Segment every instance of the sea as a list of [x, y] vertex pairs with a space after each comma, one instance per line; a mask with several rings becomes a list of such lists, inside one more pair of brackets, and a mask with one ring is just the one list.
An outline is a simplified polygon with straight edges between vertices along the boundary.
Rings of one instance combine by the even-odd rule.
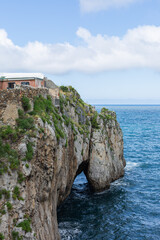
[[101, 108], [105, 107], [116, 112], [118, 120], [122, 129], [124, 138], [124, 155], [127, 163], [124, 177], [112, 183], [110, 189], [98, 194], [90, 191], [87, 181], [83, 173], [76, 178], [72, 188], [71, 194], [58, 210], [58, 215], [59, 229], [62, 240], [160, 240], [160, 106], [136, 105], [97, 105], [96, 108], [99, 113]]

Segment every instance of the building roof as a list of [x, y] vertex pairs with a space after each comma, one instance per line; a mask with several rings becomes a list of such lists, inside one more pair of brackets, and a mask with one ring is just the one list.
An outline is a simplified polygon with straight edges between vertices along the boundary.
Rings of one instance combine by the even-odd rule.
[[0, 78], [4, 78], [3, 77], [7, 79], [20, 79], [24, 78], [22, 79], [31, 78], [35, 78], [44, 79], [44, 75], [41, 73], [0, 73]]

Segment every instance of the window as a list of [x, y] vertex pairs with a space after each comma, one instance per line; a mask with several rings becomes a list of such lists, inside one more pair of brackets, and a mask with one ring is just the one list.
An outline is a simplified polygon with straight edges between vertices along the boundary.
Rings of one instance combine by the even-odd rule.
[[28, 82], [21, 82], [21, 85], [30, 85], [30, 83]]
[[8, 83], [8, 89], [13, 89], [14, 88], [14, 84], [15, 84], [13, 81], [12, 83]]

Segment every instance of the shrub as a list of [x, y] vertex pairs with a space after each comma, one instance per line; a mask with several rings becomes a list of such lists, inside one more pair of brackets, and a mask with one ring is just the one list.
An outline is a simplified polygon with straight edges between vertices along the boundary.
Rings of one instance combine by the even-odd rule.
[[27, 117], [25, 118], [20, 118], [16, 119], [17, 124], [20, 129], [27, 130], [35, 128], [34, 127], [34, 122], [33, 118], [29, 117], [30, 118]]
[[29, 168], [29, 164], [28, 163], [24, 165], [26, 166], [24, 167]]
[[40, 94], [40, 96], [35, 98], [34, 101], [34, 112], [38, 114], [41, 114], [43, 112], [48, 112], [46, 113], [53, 111], [53, 106], [51, 97], [50, 97], [48, 94], [47, 99], [43, 98]]
[[7, 214], [6, 213], [5, 209], [4, 208], [4, 204], [0, 210], [0, 214], [3, 215]]
[[54, 111], [53, 110], [53, 106], [51, 96], [48, 95], [47, 97], [47, 101], [45, 98], [45, 109], [47, 113]]
[[8, 211], [11, 211], [13, 207], [11, 203], [9, 202], [6, 203], [6, 204]]
[[17, 159], [19, 158], [13, 158], [11, 155], [9, 158], [10, 165], [10, 169], [13, 170], [19, 169], [18, 168], [20, 164], [19, 160]]
[[70, 123], [70, 119], [68, 117], [63, 114], [62, 116], [65, 121], [65, 125], [68, 127]]
[[59, 126], [55, 125], [55, 129], [58, 135], [62, 138], [66, 137], [65, 136], [62, 130], [59, 128], [57, 127]]
[[65, 148], [69, 147], [68, 146], [68, 140], [66, 138]]
[[63, 114], [63, 105], [64, 101], [63, 103], [63, 99], [64, 98], [60, 97], [60, 110]]
[[4, 236], [1, 232], [0, 235], [0, 240], [4, 240]]
[[74, 136], [76, 136], [78, 134], [76, 130], [75, 129], [74, 124], [75, 123], [71, 122], [71, 128], [73, 131]]
[[78, 130], [81, 135], [84, 133], [83, 129], [79, 127], [78, 126]]
[[62, 118], [61, 117], [58, 113], [54, 112], [54, 114], [58, 121], [59, 120], [61, 122], [62, 122]]
[[64, 92], [68, 92], [68, 87], [64, 86], [60, 86], [60, 89]]
[[105, 118], [108, 120], [115, 120], [114, 116], [110, 115], [105, 115]]
[[83, 157], [83, 150], [82, 148], [81, 154]]
[[33, 156], [33, 149], [32, 144], [30, 141], [27, 145], [26, 159], [27, 160], [29, 161], [32, 160]]
[[21, 236], [19, 236], [19, 233], [14, 231], [12, 231], [12, 239], [15, 240], [22, 240], [24, 238]]
[[18, 128], [19, 128], [26, 131], [27, 130], [33, 129], [34, 127], [34, 119], [31, 117], [27, 117], [24, 112], [23, 110], [19, 109], [18, 111], [19, 117], [20, 118], [16, 119], [17, 124]]
[[22, 106], [25, 112], [26, 111], [27, 111], [31, 109], [31, 106], [29, 100], [26, 96], [23, 96], [22, 99]]
[[4, 163], [0, 161], [0, 175], [2, 175], [8, 171], [8, 166]]
[[20, 199], [20, 191], [18, 186], [15, 186], [13, 192], [12, 196], [14, 200], [19, 199]]
[[91, 121], [92, 127], [92, 128], [97, 129], [99, 129], [99, 125], [97, 121], [97, 114], [97, 113], [93, 115], [95, 116], [93, 116]]
[[12, 141], [16, 141], [18, 137], [18, 134], [16, 130], [11, 128], [11, 126], [5, 126], [7, 127], [0, 128], [0, 135], [2, 139], [7, 139], [5, 140], [11, 139]]
[[[9, 161], [10, 165], [10, 168], [13, 170], [18, 168], [19, 164], [18, 155], [16, 151], [12, 149], [11, 148], [9, 144], [3, 144], [1, 140], [0, 141], [0, 158], [5, 158]], [[6, 172], [8, 168], [6, 164], [1, 161], [0, 164], [0, 172], [1, 176], [4, 172]]]
[[0, 201], [2, 199], [2, 195], [4, 195], [5, 199], [9, 199], [10, 197], [10, 191], [5, 189], [1, 189], [0, 192]]
[[18, 172], [18, 180], [17, 178], [18, 182], [18, 183], [22, 183], [25, 179], [25, 178], [22, 172]]
[[31, 232], [32, 230], [30, 226], [30, 220], [29, 219], [25, 219], [25, 220], [17, 225], [17, 227], [21, 227], [24, 232], [25, 230], [26, 234], [27, 232]]
[[1, 138], [0, 140], [0, 158], [4, 158], [8, 156], [8, 153], [10, 149], [10, 145], [8, 144], [3, 144]]
[[58, 143], [60, 139], [60, 138], [59, 134], [56, 132], [55, 133], [57, 141]]
[[58, 113], [59, 112], [57, 108], [58, 107], [53, 106], [56, 113]]
[[44, 128], [39, 128], [39, 132], [41, 133], [45, 133], [45, 132]]
[[40, 96], [34, 98], [34, 111], [33, 109], [32, 115], [39, 115], [44, 123], [47, 122], [49, 123], [47, 124], [51, 124], [50, 119], [50, 113], [52, 113], [54, 108], [54, 105], [53, 107], [51, 96], [49, 96], [48, 94], [47, 99], [43, 98], [40, 94]]
[[90, 123], [88, 119], [86, 119], [86, 125], [89, 126], [90, 126]]
[[24, 114], [25, 115], [23, 110], [19, 109], [18, 108], [18, 112], [19, 118], [24, 118]]

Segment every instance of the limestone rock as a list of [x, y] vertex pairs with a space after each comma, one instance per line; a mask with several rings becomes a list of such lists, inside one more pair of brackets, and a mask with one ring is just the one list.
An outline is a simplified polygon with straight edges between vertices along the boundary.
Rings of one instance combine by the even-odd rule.
[[[10, 213], [7, 209], [5, 204], [6, 214], [2, 215], [0, 228], [6, 239], [11, 240], [14, 231], [26, 240], [59, 240], [60, 236], [58, 231], [57, 214], [57, 208], [67, 197], [71, 191], [72, 185], [77, 175], [84, 171], [91, 187], [95, 191], [102, 191], [109, 187], [110, 183], [123, 175], [124, 171], [125, 161], [123, 155], [123, 135], [114, 113], [103, 109], [100, 115], [90, 106], [85, 104], [80, 98], [79, 94], [72, 88], [67, 88], [69, 89], [60, 100], [60, 108], [53, 111], [46, 121], [43, 121], [48, 112], [34, 116], [35, 127], [33, 135], [31, 131], [26, 132], [23, 137], [19, 136], [17, 142], [12, 142], [10, 139], [5, 141], [10, 143], [12, 149], [17, 150], [20, 162], [18, 170], [11, 170], [9, 167], [7, 172], [0, 176], [0, 186], [11, 192], [10, 201], [13, 207]], [[48, 89], [27, 89], [17, 89], [9, 91], [2, 91], [0, 97], [0, 123], [3, 125], [10, 123], [12, 112], [10, 102], [14, 103], [14, 111], [21, 107], [21, 98], [23, 94], [29, 98], [32, 106], [34, 105], [34, 99], [38, 94], [45, 99], [49, 93]], [[33, 154], [32, 158], [27, 163], [21, 160], [26, 156], [28, 141], [32, 146], [31, 156]], [[32, 231], [23, 231], [22, 227], [18, 227], [18, 224], [24, 221], [29, 221], [30, 218], [30, 226]], [[19, 189], [19, 193], [18, 197], [12, 196], [15, 188]], [[1, 206], [6, 202], [5, 197], [3, 195], [0, 201]], [[14, 114], [12, 125], [15, 125], [15, 120], [18, 116]], [[3, 163], [5, 159], [0, 159]]]

